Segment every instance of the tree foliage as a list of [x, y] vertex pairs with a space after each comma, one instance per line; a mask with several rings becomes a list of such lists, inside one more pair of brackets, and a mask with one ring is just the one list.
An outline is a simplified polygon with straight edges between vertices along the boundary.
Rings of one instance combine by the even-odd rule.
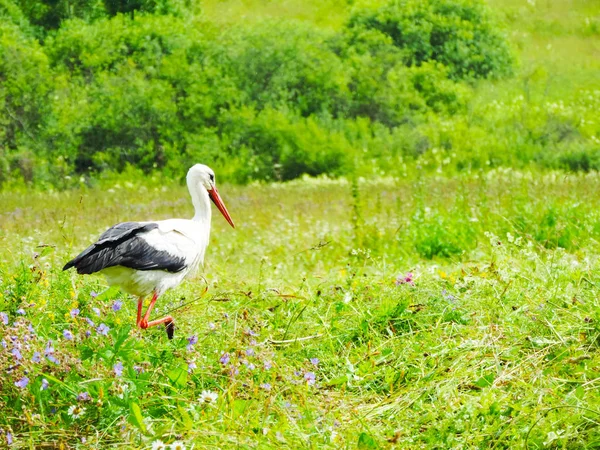
[[448, 67], [452, 79], [498, 77], [510, 73], [512, 58], [505, 40], [490, 16], [482, 0], [393, 0], [379, 8], [358, 10], [350, 17], [349, 26], [350, 31], [376, 30], [391, 38], [395, 46], [404, 50], [404, 58], [407, 65], [421, 65], [428, 61], [437, 61]]
[[[131, 164], [146, 171], [160, 170], [179, 177], [192, 162], [208, 161], [234, 181], [289, 179], [304, 174], [343, 174], [386, 149], [394, 158], [422, 153], [429, 145], [421, 137], [413, 142], [401, 136], [433, 115], [445, 117], [465, 111], [470, 91], [457, 78], [500, 75], [509, 71], [511, 61], [500, 34], [495, 32], [482, 4], [457, 0], [430, 0], [426, 2], [392, 2], [378, 10], [357, 10], [339, 32], [327, 31], [303, 22], [270, 20], [218, 28], [190, 10], [187, 0], [109, 0], [90, 2], [47, 0], [17, 3], [1, 0], [0, 11], [13, 25], [3, 25], [0, 52], [0, 75], [11, 81], [0, 87], [5, 108], [0, 139], [3, 178], [14, 176], [28, 154], [27, 179], [41, 179], [58, 185], [64, 175], [119, 171]], [[410, 34], [401, 30], [418, 18]], [[33, 38], [42, 35], [43, 45]], [[48, 160], [55, 168], [48, 171]]]

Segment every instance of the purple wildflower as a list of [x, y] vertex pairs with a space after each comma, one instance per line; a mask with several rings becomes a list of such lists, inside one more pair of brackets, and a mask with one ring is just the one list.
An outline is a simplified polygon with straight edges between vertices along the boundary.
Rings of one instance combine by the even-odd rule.
[[8, 315], [4, 312], [0, 312], [0, 318], [5, 326], [9, 324], [9, 319]]
[[90, 295], [92, 298], [96, 298], [99, 294], [94, 291], [92, 291], [91, 293], [90, 291]]
[[64, 330], [63, 333], [63, 337], [68, 340], [73, 340], [73, 336], [72, 332], [68, 330]]
[[256, 368], [254, 364], [252, 363], [247, 363], [246, 365], [249, 370], [254, 370]]
[[1, 344], [3, 348], [7, 348], [7, 344], [5, 340], [3, 339], [1, 342]]
[[216, 325], [212, 322], [209, 322], [208, 326], [210, 330], [214, 330], [216, 329]]
[[315, 372], [307, 372], [304, 376], [304, 380], [306, 381], [308, 385], [314, 385], [316, 377], [314, 373]]
[[91, 332], [90, 330], [86, 330], [85, 335], [85, 336], [89, 338], [91, 336]]
[[16, 313], [20, 315], [25, 315], [26, 313], [24, 309], [21, 308], [17, 310]]
[[11, 351], [12, 355], [14, 356], [17, 361], [18, 359], [18, 361], [22, 359], [22, 356], [20, 352], [17, 348], [13, 348]]
[[449, 293], [444, 289], [442, 291], [442, 295], [446, 300], [450, 302], [453, 302], [457, 299], [453, 295]]
[[256, 336], [259, 334], [254, 331], [250, 329], [247, 329], [245, 332], [246, 335], [252, 336]]
[[320, 361], [319, 358], [311, 358], [310, 360], [311, 364], [315, 366], [315, 367], [318, 366]]
[[188, 373], [192, 373], [193, 370], [197, 368], [197, 364], [193, 361], [192, 361], [188, 363]]
[[137, 374], [143, 373], [144, 371], [143, 367], [138, 365], [134, 365], [133, 368]]
[[270, 370], [272, 367], [272, 362], [270, 361], [265, 361], [264, 364], [264, 369], [266, 370]]
[[26, 387], [27, 386], [29, 382], [29, 378], [25, 376], [24, 377], [14, 383], [15, 385], [16, 386], [22, 389]]
[[36, 351], [33, 355], [31, 361], [35, 363], [39, 363], [41, 360], [41, 356], [40, 352]]
[[198, 337], [195, 335], [193, 335], [186, 339], [188, 340], [187, 350], [190, 351], [192, 350], [194, 345], [198, 342]]
[[91, 401], [91, 397], [88, 392], [82, 392], [77, 395], [77, 400], [80, 401]]
[[52, 362], [59, 365], [59, 361], [54, 357], [54, 349], [52, 346], [52, 341], [48, 341], [48, 342], [44, 351], [44, 354], [47, 359]]
[[31, 324], [28, 325], [28, 330], [31, 334], [35, 334], [35, 331]]
[[13, 443], [13, 437], [11, 432], [7, 432], [6, 435], [7, 444], [10, 445], [14, 444]]
[[413, 273], [409, 272], [405, 275], [407, 276], [399, 275], [395, 281], [395, 284], [398, 286], [404, 284], [408, 284], [414, 286]]
[[89, 318], [86, 317], [85, 319], [88, 324], [89, 325], [93, 327], [94, 326], [95, 326], [94, 322]]
[[95, 314], [99, 317], [100, 317], [101, 313], [99, 308], [94, 307], [93, 310]]
[[113, 367], [114, 372], [117, 377], [121, 377], [123, 372], [123, 366], [122, 362], [118, 361]]
[[113, 312], [114, 310], [115, 312], [120, 310], [122, 306], [122, 301], [118, 300], [115, 300], [113, 303], [112, 308]]
[[245, 351], [245, 352], [247, 356], [253, 356], [255, 353], [253, 349], [251, 348], [250, 348]]
[[106, 325], [103, 323], [97, 327], [97, 332], [102, 335], [106, 336], [110, 330], [110, 328]]
[[265, 390], [269, 391], [273, 388], [272, 387], [270, 383], [264, 383], [260, 385], [261, 388]]
[[80, 314], [80, 310], [77, 308], [75, 308], [70, 311], [71, 318], [72, 316], [73, 318], [79, 315]]
[[46, 390], [48, 388], [49, 384], [48, 380], [44, 378], [43, 378], [41, 382], [41, 385], [40, 390]]
[[230, 357], [229, 353], [223, 353], [223, 354], [219, 360], [221, 364], [225, 365], [226, 364], [230, 361]]

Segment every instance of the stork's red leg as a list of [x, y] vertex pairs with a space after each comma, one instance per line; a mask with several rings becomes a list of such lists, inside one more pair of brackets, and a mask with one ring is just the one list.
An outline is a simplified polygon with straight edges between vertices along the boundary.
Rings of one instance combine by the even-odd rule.
[[139, 328], [140, 326], [140, 325], [142, 317], [142, 310], [144, 297], [140, 297], [138, 298], [137, 313], [137, 317], [136, 324]]
[[140, 320], [141, 312], [141, 297], [138, 303], [138, 326], [142, 329], [146, 329], [149, 327], [158, 325], [164, 322], [166, 329], [169, 339], [173, 339], [174, 329], [173, 319], [170, 315], [163, 318], [154, 320], [149, 322], [148, 320], [152, 310], [158, 298], [158, 294], [155, 292], [153, 296], [149, 306], [144, 316]]
[[[152, 310], [158, 298], [158, 295], [155, 291], [154, 293], [149, 306], [146, 312], [139, 322], [139, 324], [140, 328], [144, 329], [148, 328], [149, 325], [148, 320]], [[138, 303], [138, 310], [141, 314], [141, 303]]]

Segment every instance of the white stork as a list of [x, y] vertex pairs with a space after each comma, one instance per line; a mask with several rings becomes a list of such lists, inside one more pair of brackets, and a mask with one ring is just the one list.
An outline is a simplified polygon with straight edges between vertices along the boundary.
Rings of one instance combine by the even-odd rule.
[[[63, 271], [75, 266], [79, 274], [101, 273], [106, 276], [109, 285], [117, 285], [130, 294], [138, 296], [137, 325], [142, 329], [164, 323], [170, 340], [174, 333], [173, 317], [169, 316], [148, 322], [151, 312], [159, 296], [169, 289], [177, 286], [203, 263], [206, 248], [208, 244], [211, 224], [211, 208], [209, 199], [213, 201], [230, 225], [235, 227], [231, 218], [217, 191], [213, 170], [202, 164], [197, 164], [189, 169], [186, 180], [195, 210], [193, 220], [175, 219], [146, 222], [124, 222], [111, 227], [101, 235], [98, 241], [90, 246], [63, 267]], [[153, 293], [151, 302], [146, 312], [142, 318], [143, 298]]]

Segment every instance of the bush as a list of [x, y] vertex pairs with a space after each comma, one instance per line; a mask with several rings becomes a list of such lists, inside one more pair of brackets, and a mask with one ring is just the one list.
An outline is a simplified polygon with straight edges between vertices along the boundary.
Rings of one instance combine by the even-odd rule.
[[229, 29], [221, 35], [212, 63], [223, 68], [224, 73], [236, 83], [236, 87], [242, 95], [242, 103], [258, 110], [266, 108], [286, 108], [306, 117], [313, 114], [330, 113], [337, 117], [345, 114], [351, 93], [348, 89], [348, 74], [343, 62], [327, 45], [328, 34], [315, 27], [299, 22], [282, 22], [264, 21], [254, 25], [239, 26]]
[[33, 151], [43, 155], [45, 151], [40, 130], [49, 113], [47, 99], [52, 88], [51, 83], [52, 76], [50, 72], [47, 58], [38, 44], [33, 40], [27, 37], [14, 25], [7, 23], [0, 23], [0, 109], [2, 113], [0, 117], [0, 182], [6, 180], [13, 171], [30, 182], [34, 178]]
[[[192, 163], [204, 160], [220, 170], [220, 179], [242, 182], [253, 180], [286, 180], [305, 174], [343, 175], [358, 168], [365, 173], [397, 172], [407, 160], [420, 158], [426, 168], [438, 169], [448, 158], [442, 153], [459, 149], [466, 166], [482, 156], [478, 153], [491, 141], [489, 128], [473, 126], [467, 116], [469, 86], [457, 78], [499, 75], [503, 62], [510, 63], [505, 44], [492, 28], [484, 6], [464, 0], [394, 1], [377, 10], [357, 10], [341, 32], [326, 31], [301, 21], [265, 21], [216, 27], [193, 17], [183, 0], [140, 0], [127, 5], [146, 11], [133, 17], [121, 14], [107, 19], [105, 6], [123, 6], [122, 2], [73, 3], [70, 15], [61, 16], [58, 30], [44, 35], [44, 45], [25, 37], [20, 23], [28, 16], [32, 23], [49, 11], [46, 0], [22, 4], [24, 14], [9, 0], [0, 0], [0, 14], [16, 25], [4, 24], [0, 73], [11, 81], [0, 87], [9, 116], [2, 119], [0, 168], [6, 180], [17, 168], [22, 178], [49, 181], [61, 187], [67, 175], [126, 170], [130, 165], [147, 172], [159, 170], [169, 176], [181, 177]], [[414, 40], [424, 32], [427, 40], [420, 43]]]
[[247, 108], [232, 111], [224, 115], [221, 129], [223, 138], [222, 148], [230, 165], [237, 157], [237, 171], [236, 182], [246, 182], [252, 179], [273, 180], [290, 180], [303, 174], [314, 175], [326, 174], [333, 175], [340, 175], [351, 165], [352, 147], [342, 134], [327, 130], [315, 119], [292, 116], [288, 113], [268, 108], [258, 113]]
[[378, 8], [358, 9], [352, 14], [347, 25], [350, 31], [376, 30], [390, 37], [395, 45], [404, 51], [405, 61], [408, 65], [420, 65], [427, 61], [437, 61], [448, 67], [450, 77], [454, 79], [500, 77], [510, 73], [512, 60], [506, 41], [499, 32], [483, 2], [470, 0], [393, 0]]

